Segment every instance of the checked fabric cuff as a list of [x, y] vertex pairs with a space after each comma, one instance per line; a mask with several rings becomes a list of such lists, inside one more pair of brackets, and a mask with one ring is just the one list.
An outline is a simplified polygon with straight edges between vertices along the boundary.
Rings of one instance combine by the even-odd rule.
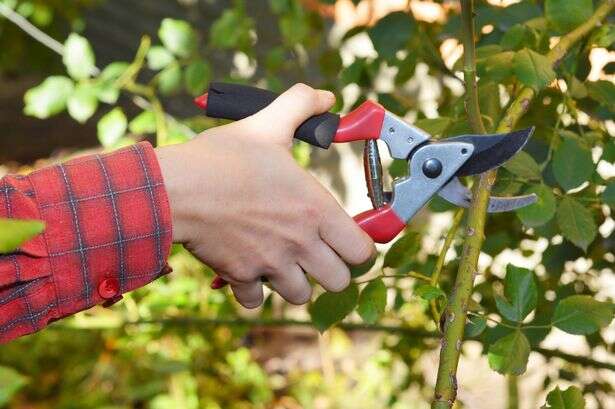
[[39, 170], [27, 176], [8, 176], [0, 180], [0, 217], [43, 220], [46, 224], [45, 232], [27, 243], [14, 253], [0, 256], [0, 343], [43, 328], [50, 322], [101, 303], [109, 305], [121, 298], [121, 294], [142, 286], [170, 271], [166, 263], [172, 240], [171, 214], [161, 172], [152, 146], [144, 142], [108, 154], [88, 156]]

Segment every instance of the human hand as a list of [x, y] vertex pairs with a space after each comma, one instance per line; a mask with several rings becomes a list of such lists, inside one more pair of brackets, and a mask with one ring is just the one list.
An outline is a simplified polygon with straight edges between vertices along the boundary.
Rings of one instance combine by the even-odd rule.
[[157, 152], [172, 210], [174, 241], [184, 243], [188, 249], [229, 283], [238, 301], [247, 308], [255, 308], [263, 302], [262, 277], [267, 277], [275, 290], [292, 304], [303, 304], [311, 298], [311, 289], [304, 271], [329, 291], [341, 291], [350, 283], [350, 274], [346, 264], [362, 264], [375, 253], [373, 241], [344, 211], [333, 197], [310, 174], [295, 163], [289, 150], [295, 129], [308, 118], [326, 111], [334, 104], [334, 95], [327, 91], [318, 91], [299, 83], [283, 94], [264, 110], [243, 120], [209, 130], [188, 143], [160, 148]]

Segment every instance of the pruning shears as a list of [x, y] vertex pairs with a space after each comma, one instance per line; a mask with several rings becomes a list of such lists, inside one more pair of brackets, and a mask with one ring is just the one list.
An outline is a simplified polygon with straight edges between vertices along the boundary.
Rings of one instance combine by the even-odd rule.
[[[469, 207], [472, 197], [471, 191], [460, 182], [459, 177], [479, 174], [500, 166], [522, 149], [534, 131], [534, 127], [503, 134], [479, 135], [463, 135], [440, 140], [432, 140], [429, 133], [404, 121], [375, 102], [367, 100], [356, 109], [343, 116], [328, 112], [308, 119], [295, 132], [295, 137], [317, 147], [326, 149], [333, 143], [343, 143], [355, 141], [365, 141], [364, 164], [367, 189], [373, 208], [353, 217], [359, 226], [370, 235], [375, 242], [386, 243], [395, 238], [419, 210], [436, 194], [447, 201], [459, 207]], [[195, 99], [195, 103], [204, 110], [207, 116], [222, 119], [239, 120], [254, 114], [269, 105], [278, 95], [270, 91], [243, 85], [223, 83], [211, 83], [207, 93]], [[384, 141], [392, 158], [406, 160], [408, 164], [408, 176], [393, 181], [391, 192], [384, 192], [382, 180], [382, 169], [377, 141]], [[489, 213], [504, 212], [521, 208], [537, 202], [534, 194], [514, 197], [490, 197], [488, 209]]]

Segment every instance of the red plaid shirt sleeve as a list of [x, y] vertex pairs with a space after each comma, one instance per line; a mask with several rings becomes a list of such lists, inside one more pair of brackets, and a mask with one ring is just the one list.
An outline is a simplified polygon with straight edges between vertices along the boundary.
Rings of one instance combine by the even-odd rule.
[[22, 219], [40, 219], [46, 223], [45, 233], [26, 243], [14, 253], [0, 255], [0, 343], [40, 330], [50, 322], [101, 303], [109, 305], [120, 299], [122, 293], [138, 288], [171, 271], [166, 264], [172, 240], [171, 213], [160, 169], [152, 146], [145, 142], [108, 154], [87, 156], [63, 164], [41, 169], [27, 176], [7, 176], [0, 180], [0, 217]]

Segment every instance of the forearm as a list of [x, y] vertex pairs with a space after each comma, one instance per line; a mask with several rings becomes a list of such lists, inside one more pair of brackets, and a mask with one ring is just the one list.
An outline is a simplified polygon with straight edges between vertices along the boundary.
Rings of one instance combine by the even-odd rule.
[[121, 298], [121, 294], [144, 285], [168, 271], [166, 263], [172, 236], [169, 204], [160, 171], [154, 151], [149, 144], [139, 144], [110, 154], [86, 156], [64, 164], [42, 169], [24, 177], [6, 176], [0, 183], [0, 217], [43, 220], [47, 226], [45, 232], [24, 245], [14, 253], [0, 256], [0, 342], [5, 342], [18, 336], [39, 330], [49, 322], [101, 303], [109, 305]]

